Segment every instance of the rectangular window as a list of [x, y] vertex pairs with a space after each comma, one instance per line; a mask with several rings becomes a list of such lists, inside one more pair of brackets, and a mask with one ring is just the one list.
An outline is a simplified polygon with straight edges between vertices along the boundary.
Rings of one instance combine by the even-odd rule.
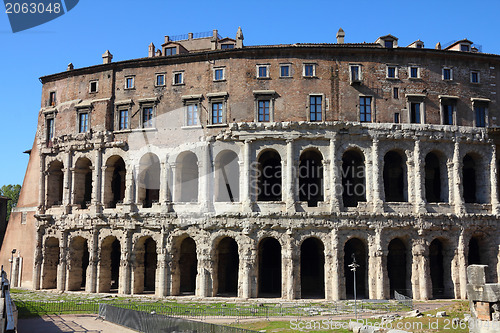
[[471, 71], [470, 77], [471, 83], [478, 83], [480, 82], [480, 78], [479, 73], [478, 71]]
[[485, 127], [486, 125], [486, 107], [484, 106], [476, 106], [474, 107], [476, 122], [476, 127]]
[[198, 105], [196, 104], [190, 104], [186, 105], [186, 125], [189, 126], [194, 126], [198, 125]]
[[443, 68], [442, 73], [442, 79], [445, 80], [452, 80], [452, 70], [449, 68]]
[[176, 55], [177, 51], [176, 53], [176, 47], [169, 47], [171, 48], [166, 48], [165, 51], [165, 56], [169, 56]]
[[90, 81], [89, 92], [92, 93], [96, 93], [98, 90], [98, 81]]
[[372, 120], [372, 116], [371, 107], [372, 97], [368, 97], [362, 96], [364, 97], [360, 97], [360, 122], [371, 122]]
[[393, 48], [393, 44], [394, 45], [392, 40], [385, 40], [384, 44], [386, 48]]
[[284, 65], [280, 65], [280, 77], [284, 78], [285, 77], [290, 77], [290, 65], [288, 64]]
[[49, 106], [54, 106], [56, 102], [56, 92], [50, 92], [49, 95]]
[[81, 112], [83, 113], [79, 113], [79, 133], [84, 133], [88, 131], [88, 118], [89, 114], [86, 112]]
[[183, 73], [181, 72], [176, 72], [178, 73], [174, 73], [173, 82], [174, 85], [179, 85], [183, 84]]
[[217, 68], [219, 69], [214, 69], [214, 81], [221, 81], [225, 79], [224, 74], [224, 69], [222, 68]]
[[400, 113], [394, 113], [394, 123], [400, 123]]
[[303, 76], [306, 77], [314, 77], [315, 75], [315, 65], [313, 64], [304, 64], [304, 69]]
[[258, 121], [261, 122], [269, 122], [270, 120], [270, 100], [259, 100], [258, 103]]
[[257, 77], [260, 78], [268, 78], [269, 76], [268, 70], [268, 66], [266, 65], [261, 65], [257, 67]]
[[412, 66], [411, 68], [410, 66], [410, 78], [419, 78], [419, 68], [417, 67]]
[[453, 116], [454, 110], [454, 105], [451, 103], [446, 103], [442, 105], [443, 115], [443, 124], [446, 125], [453, 125], [454, 123], [454, 114]]
[[313, 122], [318, 122], [322, 121], [322, 96], [310, 96], [310, 121]]
[[387, 66], [387, 78], [397, 78], [397, 70], [395, 66]]
[[394, 87], [393, 90], [393, 98], [395, 99], [399, 99], [399, 89], [398, 87]]
[[360, 82], [361, 80], [361, 75], [360, 66], [358, 65], [351, 65], [350, 68], [350, 77], [351, 83], [356, 82]]
[[126, 77], [126, 81], [125, 86], [126, 89], [130, 89], [134, 88], [134, 77]]
[[129, 128], [129, 113], [128, 109], [121, 109], [123, 110], [119, 110], [119, 124], [118, 129], [120, 130], [124, 130]]
[[223, 103], [221, 102], [214, 102], [216, 103], [212, 103], [212, 124], [222, 124], [223, 122]]
[[54, 118], [47, 118], [46, 123], [46, 137], [47, 141], [49, 141], [53, 139], [54, 135]]
[[157, 74], [156, 77], [156, 86], [165, 86], [165, 74]]
[[466, 44], [461, 44], [460, 47], [461, 51], [465, 52], [469, 52], [470, 50], [470, 46]]
[[142, 120], [143, 128], [152, 128], [153, 126], [153, 107], [144, 107], [142, 113]]
[[232, 49], [234, 48], [234, 44], [221, 44], [221, 49]]
[[410, 123], [414, 123], [419, 124], [421, 123], [421, 103], [413, 102], [411, 102], [410, 105]]

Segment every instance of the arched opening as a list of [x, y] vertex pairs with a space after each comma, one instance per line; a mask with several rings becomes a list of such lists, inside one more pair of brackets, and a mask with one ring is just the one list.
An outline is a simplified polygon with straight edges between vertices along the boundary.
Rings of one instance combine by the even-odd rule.
[[180, 258], [179, 262], [180, 270], [180, 290], [181, 294], [186, 295], [194, 295], [196, 288], [197, 264], [196, 244], [192, 238], [188, 237], [182, 241], [180, 251]]
[[142, 203], [143, 208], [151, 208], [154, 203], [158, 203], [159, 199], [159, 192], [161, 180], [160, 175], [160, 163], [159, 159], [156, 155], [152, 153], [148, 153], [143, 156], [140, 161], [139, 172], [139, 184], [138, 203]]
[[67, 285], [68, 290], [78, 290], [85, 289], [86, 281], [87, 270], [89, 263], [89, 257], [88, 240], [80, 236], [77, 236], [72, 239], [70, 244], [69, 261]]
[[57, 270], [59, 263], [60, 255], [59, 240], [54, 237], [50, 237], [45, 240], [43, 259], [42, 282], [41, 289], [52, 289], [57, 288]]
[[238, 286], [239, 257], [238, 254], [238, 246], [235, 240], [229, 237], [224, 237], [219, 243], [217, 247], [217, 286], [218, 284], [217, 295], [222, 296], [237, 296]]
[[258, 293], [259, 297], [281, 297], [282, 280], [281, 271], [281, 245], [275, 238], [268, 237], [261, 240], [258, 247]]
[[104, 200], [106, 207], [111, 208], [115, 208], [117, 203], [123, 203], [125, 195], [126, 181], [126, 169], [124, 160], [119, 156], [112, 156], [107, 160], [105, 172], [105, 179]]
[[406, 183], [406, 175], [404, 161], [401, 155], [394, 151], [389, 151], [384, 158], [384, 163], [383, 176], [384, 180], [385, 200], [387, 202], [403, 202], [407, 201]]
[[479, 265], [483, 264], [487, 264], [487, 262], [481, 252], [481, 251], [485, 251], [485, 249], [482, 245], [482, 240], [478, 237], [475, 236], [470, 239], [468, 246], [468, 265], [478, 264]]
[[118, 289], [120, 276], [119, 276], [121, 256], [121, 249], [119, 240], [113, 236], [108, 236], [102, 241], [101, 250], [101, 254], [99, 264], [99, 292], [104, 292], [115, 291]]
[[346, 291], [346, 296], [348, 299], [354, 297], [354, 273], [349, 266], [349, 265], [353, 263], [354, 258], [359, 266], [356, 271], [356, 293], [358, 298], [366, 298], [367, 265], [367, 253], [365, 245], [359, 238], [352, 238], [345, 243], [344, 248], [344, 271]]
[[236, 153], [232, 151], [223, 151], [217, 155], [215, 166], [215, 182], [216, 186], [215, 191], [215, 201], [220, 202], [239, 202], [239, 160]]
[[394, 290], [402, 294], [407, 295], [409, 294], [406, 287], [406, 283], [408, 279], [407, 268], [407, 252], [406, 247], [403, 241], [398, 238], [396, 238], [390, 241], [388, 248], [387, 268], [390, 285], [390, 291], [391, 297], [394, 297]]
[[451, 276], [451, 266], [454, 255], [454, 251], [447, 241], [440, 239], [434, 239], [431, 243], [429, 249], [429, 260], [431, 276], [433, 298], [454, 298], [454, 285]]
[[86, 209], [91, 203], [92, 197], [92, 165], [89, 159], [83, 157], [78, 159], [75, 165], [74, 178], [74, 204], [79, 205], [82, 209]]
[[185, 152], [177, 157], [177, 185], [179, 202], [198, 202], [198, 179], [199, 181], [198, 161], [197, 156], [191, 152]]
[[47, 194], [46, 198], [47, 202], [47, 207], [57, 206], [62, 205], [63, 195], [63, 184], [64, 182], [63, 163], [59, 161], [54, 161], [49, 165], [48, 172]]
[[135, 248], [134, 265], [134, 288], [133, 292], [137, 294], [145, 292], [155, 291], [156, 279], [157, 259], [156, 242], [150, 237], [146, 236], [139, 239]]
[[343, 190], [342, 194], [344, 207], [357, 207], [358, 202], [365, 202], [366, 200], [365, 171], [364, 158], [362, 154], [355, 150], [349, 150], [344, 153], [342, 157], [342, 182]]
[[427, 202], [431, 203], [440, 202], [444, 201], [442, 193], [442, 182], [441, 177], [440, 162], [438, 157], [435, 153], [431, 152], [426, 155], [425, 161], [425, 193]]
[[325, 298], [324, 267], [325, 262], [324, 253], [324, 245], [319, 239], [311, 237], [305, 240], [304, 241], [301, 246], [300, 267], [301, 289], [301, 294], [302, 298]]
[[478, 203], [477, 192], [477, 183], [476, 162], [474, 158], [468, 153], [463, 159], [463, 196], [465, 203]]
[[311, 149], [303, 152], [300, 157], [299, 168], [298, 172], [299, 178], [299, 201], [307, 201], [309, 207], [316, 207], [319, 202], [324, 200], [323, 191], [324, 191], [323, 182], [323, 158], [320, 152]]
[[275, 150], [268, 150], [261, 154], [258, 160], [258, 193], [257, 197], [258, 201], [282, 201], [282, 180], [281, 157]]

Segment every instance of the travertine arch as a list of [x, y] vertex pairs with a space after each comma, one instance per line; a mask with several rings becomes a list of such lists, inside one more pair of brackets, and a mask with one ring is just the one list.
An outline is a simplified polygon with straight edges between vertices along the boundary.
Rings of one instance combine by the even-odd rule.
[[470, 157], [474, 163], [475, 179], [475, 198], [474, 203], [487, 204], [491, 202], [491, 197], [490, 162], [491, 158], [487, 156], [480, 150], [464, 149], [460, 159], [460, 166], [461, 180], [460, 185], [465, 202], [465, 196], [467, 191], [465, 186], [466, 184], [466, 179], [464, 179], [464, 170], [465, 164], [464, 164], [466, 157]]
[[226, 149], [218, 152], [214, 160], [214, 201], [225, 202], [240, 202], [240, 181], [241, 177], [240, 170], [240, 162], [238, 154], [233, 150]]
[[[433, 234], [426, 238], [428, 239], [430, 276], [428, 276], [431, 288], [431, 293], [433, 298], [443, 297], [450, 298], [454, 298], [459, 296], [456, 289], [457, 283], [459, 278], [456, 269], [456, 265], [458, 264], [455, 249], [457, 248], [458, 236], [452, 232], [451, 235], [444, 236], [440, 234], [431, 233]], [[440, 258], [435, 256], [439, 253], [432, 253], [433, 245], [435, 241], [440, 241], [442, 248], [442, 263], [435, 261]], [[442, 276], [443, 287], [442, 285], [443, 290], [441, 290], [440, 282], [436, 280], [436, 286], [434, 283], [432, 276], [439, 280]], [[442, 271], [440, 274], [440, 269], [437, 265], [442, 265]]]
[[[162, 234], [147, 229], [140, 232], [133, 234], [131, 262], [132, 270], [132, 280], [131, 282], [133, 294], [139, 294], [144, 292], [146, 287], [151, 288], [152, 286], [155, 291], [158, 286], [158, 254], [161, 253], [161, 240], [158, 239]], [[154, 253], [147, 253], [146, 242], [150, 240], [155, 243], [154, 249]], [[147, 263], [148, 259], [153, 261], [151, 263]]]
[[58, 276], [58, 266], [60, 263], [61, 253], [60, 242], [60, 238], [54, 235], [49, 235], [44, 238], [43, 245], [43, 260], [42, 264], [41, 285], [41, 289], [53, 289], [57, 288]]
[[[126, 247], [125, 233], [119, 233], [117, 229], [113, 231], [107, 230], [103, 230], [99, 233], [98, 250], [97, 292], [108, 292], [112, 286], [112, 280], [118, 288], [122, 282], [120, 280], [124, 278], [121, 273], [120, 270], [122, 255], [125, 251], [127, 254], [128, 250]], [[116, 239], [119, 243], [119, 248], [120, 254], [119, 258], [113, 258], [113, 250], [112, 246]]]
[[76, 232], [71, 234], [71, 237], [69, 238], [67, 270], [66, 277], [66, 286], [67, 290], [79, 290], [82, 288], [86, 288], [89, 276], [89, 266], [91, 255], [90, 237], [81, 233]]

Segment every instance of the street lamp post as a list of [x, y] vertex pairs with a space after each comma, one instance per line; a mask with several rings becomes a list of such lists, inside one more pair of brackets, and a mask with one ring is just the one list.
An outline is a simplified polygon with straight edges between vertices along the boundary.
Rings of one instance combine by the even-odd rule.
[[16, 249], [14, 249], [11, 251], [10, 268], [10, 272], [9, 285], [13, 284], [12, 283], [12, 276], [13, 260], [13, 256], [16, 252]]
[[357, 320], [357, 304], [356, 285], [356, 271], [359, 266], [361, 265], [357, 264], [356, 259], [354, 253], [352, 255], [353, 262], [347, 267], [350, 267], [353, 272], [354, 276], [354, 300], [355, 316], [355, 320]]

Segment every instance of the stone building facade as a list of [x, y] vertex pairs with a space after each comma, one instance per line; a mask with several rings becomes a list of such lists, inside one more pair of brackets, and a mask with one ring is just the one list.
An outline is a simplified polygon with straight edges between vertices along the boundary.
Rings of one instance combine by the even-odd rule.
[[121, 294], [154, 293], [157, 297], [191, 295], [203, 297], [280, 297], [286, 299], [315, 298], [335, 300], [353, 297], [353, 275], [347, 266], [355, 259], [359, 265], [356, 284], [359, 296], [375, 299], [390, 298], [395, 291], [420, 299], [444, 297], [466, 299], [467, 264], [488, 264], [492, 282], [500, 275], [498, 144], [500, 56], [480, 52], [471, 41], [461, 40], [445, 48], [425, 48], [421, 40], [403, 48], [393, 35], [382, 36], [374, 43], [344, 44], [344, 32], [339, 30], [336, 43], [244, 46], [241, 28], [234, 39], [220, 37], [217, 32], [166, 38], [159, 50], [151, 42], [147, 58], [114, 62], [108, 50], [103, 56], [103, 65], [77, 69], [70, 64], [65, 72], [42, 77], [43, 87], [39, 124], [18, 206], [14, 210], [0, 257], [5, 262], [11, 247], [20, 247], [23, 265], [21, 285], [35, 289], [84, 290], [91, 293], [115, 291]]

